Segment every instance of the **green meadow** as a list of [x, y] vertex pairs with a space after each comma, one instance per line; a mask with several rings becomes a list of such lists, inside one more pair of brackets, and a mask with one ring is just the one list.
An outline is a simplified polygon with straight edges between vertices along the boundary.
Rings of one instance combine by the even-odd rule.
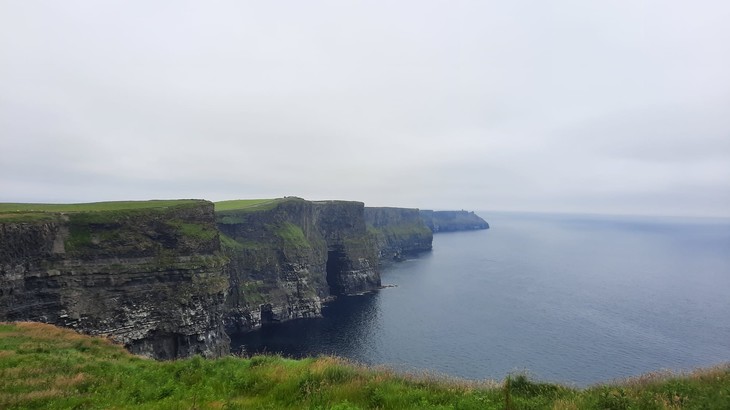
[[7, 409], [305, 409], [724, 409], [730, 408], [730, 367], [722, 366], [679, 375], [651, 374], [626, 381], [580, 389], [534, 381], [523, 375], [512, 375], [502, 382], [457, 380], [426, 374], [401, 374], [385, 368], [370, 368], [333, 357], [321, 357], [295, 360], [274, 356], [256, 356], [251, 358], [227, 357], [209, 360], [200, 357], [162, 362], [135, 356], [104, 338], [84, 336], [71, 331], [44, 324], [24, 322], [0, 324], [0, 408]]

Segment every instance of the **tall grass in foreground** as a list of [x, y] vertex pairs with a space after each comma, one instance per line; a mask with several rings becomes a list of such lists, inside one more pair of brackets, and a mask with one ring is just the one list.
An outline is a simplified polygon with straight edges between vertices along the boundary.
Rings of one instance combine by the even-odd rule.
[[510, 376], [505, 383], [484, 382], [447, 379], [431, 375], [405, 375], [381, 368], [369, 368], [334, 357], [324, 357], [295, 360], [274, 356], [258, 356], [247, 359], [231, 357], [208, 361], [199, 357], [167, 362], [159, 362], [134, 356], [105, 339], [82, 336], [71, 331], [37, 323], [0, 324], [0, 408], [46, 409], [91, 408], [198, 409], [537, 409], [730, 409], [730, 367], [722, 366], [680, 376], [668, 374], [649, 375], [619, 383], [602, 385], [580, 390], [549, 383], [535, 382], [523, 375]]

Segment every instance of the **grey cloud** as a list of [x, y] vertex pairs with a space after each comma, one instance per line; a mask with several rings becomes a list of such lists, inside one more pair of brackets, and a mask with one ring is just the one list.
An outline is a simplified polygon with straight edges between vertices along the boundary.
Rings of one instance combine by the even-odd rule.
[[160, 197], [201, 197], [221, 199], [291, 195], [362, 200], [370, 204], [416, 207], [706, 215], [730, 215], [730, 120], [730, 51], [724, 40], [730, 37], [730, 6], [720, 1], [575, 2], [524, 1], [508, 2], [225, 2], [6, 2], [0, 5], [0, 106], [0, 201], [73, 201]]

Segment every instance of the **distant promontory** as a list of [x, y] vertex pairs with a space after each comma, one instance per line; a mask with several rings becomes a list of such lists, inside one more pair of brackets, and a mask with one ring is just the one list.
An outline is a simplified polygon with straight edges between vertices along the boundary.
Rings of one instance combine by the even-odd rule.
[[433, 233], [442, 232], [489, 229], [489, 224], [483, 219], [471, 211], [459, 210], [461, 211], [443, 211], [421, 210], [420, 215], [425, 224]]

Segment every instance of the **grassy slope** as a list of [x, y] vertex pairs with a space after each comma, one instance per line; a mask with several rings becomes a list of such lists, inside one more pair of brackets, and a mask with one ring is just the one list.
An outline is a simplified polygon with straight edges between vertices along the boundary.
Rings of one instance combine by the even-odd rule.
[[368, 369], [329, 357], [300, 360], [291, 360], [273, 356], [259, 356], [249, 359], [231, 357], [215, 360], [196, 358], [167, 362], [158, 362], [133, 356], [104, 339], [81, 336], [71, 331], [37, 323], [0, 324], [0, 408], [187, 408], [268, 409], [291, 408], [330, 409], [402, 408], [435, 409], [591, 409], [726, 409], [730, 404], [730, 367], [717, 368], [678, 378], [648, 377], [619, 385], [604, 385], [585, 390], [574, 390], [557, 385], [536, 383], [519, 376], [509, 382], [509, 394], [504, 386], [487, 383], [442, 380], [434, 377], [397, 375], [390, 371]]

